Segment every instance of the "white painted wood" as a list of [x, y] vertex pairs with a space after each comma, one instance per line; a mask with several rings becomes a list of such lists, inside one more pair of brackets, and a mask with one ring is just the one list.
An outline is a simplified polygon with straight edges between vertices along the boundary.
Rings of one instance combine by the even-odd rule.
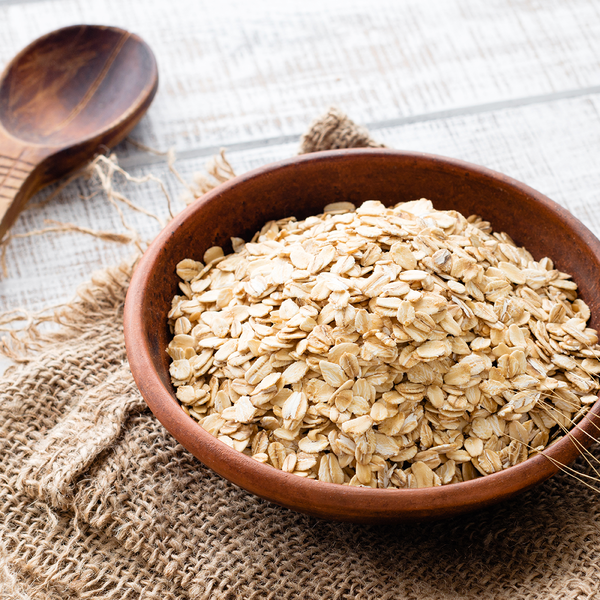
[[149, 116], [135, 134], [145, 142], [163, 148], [175, 145], [181, 150], [301, 133], [313, 116], [332, 103], [341, 105], [353, 118], [365, 123], [439, 110], [600, 84], [598, 61], [600, 54], [600, 3], [590, 0], [376, 0], [283, 0], [176, 0], [49, 0], [0, 5], [0, 65], [35, 37], [54, 28], [78, 22], [104, 23], [125, 27], [143, 35], [157, 54], [161, 76], [160, 90]]

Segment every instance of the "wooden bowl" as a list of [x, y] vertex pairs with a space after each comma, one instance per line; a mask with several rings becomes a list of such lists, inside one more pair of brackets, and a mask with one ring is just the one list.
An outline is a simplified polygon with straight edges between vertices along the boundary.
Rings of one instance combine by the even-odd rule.
[[578, 446], [588, 446], [598, 435], [600, 401], [569, 437], [564, 437], [539, 455], [507, 470], [471, 481], [434, 488], [393, 490], [350, 487], [304, 479], [258, 462], [228, 447], [206, 432], [180, 408], [170, 380], [166, 347], [171, 337], [166, 321], [172, 298], [179, 289], [174, 266], [185, 257], [201, 259], [206, 248], [215, 245], [228, 246], [231, 235], [248, 240], [266, 221], [293, 215], [300, 219], [320, 212], [327, 203], [349, 200], [357, 205], [372, 198], [390, 204], [426, 197], [439, 209], [455, 209], [466, 215], [475, 213], [490, 221], [495, 231], [507, 231], [519, 245], [524, 245], [538, 259], [549, 255], [560, 270], [571, 273], [592, 313], [591, 327], [600, 327], [600, 241], [570, 213], [538, 192], [502, 174], [458, 160], [419, 153], [374, 149], [356, 149], [324, 152], [300, 156], [259, 168], [221, 185], [182, 212], [158, 236], [138, 263], [127, 295], [124, 320], [127, 352], [133, 376], [149, 407], [169, 432], [202, 462], [228, 480], [261, 497], [295, 510], [328, 519], [365, 522], [437, 519], [481, 508], [511, 497], [547, 479], [579, 455]]

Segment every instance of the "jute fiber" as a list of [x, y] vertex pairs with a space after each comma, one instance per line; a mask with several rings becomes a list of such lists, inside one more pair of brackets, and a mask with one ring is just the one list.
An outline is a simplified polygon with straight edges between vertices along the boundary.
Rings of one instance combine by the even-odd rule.
[[[128, 370], [122, 331], [122, 309], [132, 267], [130, 263], [100, 273], [80, 291], [77, 300], [57, 313], [60, 331], [31, 338], [17, 351], [18, 364], [7, 373], [0, 385], [0, 598], [7, 600], [70, 599], [296, 599], [529, 599], [592, 599], [600, 596], [600, 498], [582, 483], [564, 473], [514, 500], [478, 513], [436, 523], [389, 526], [368, 526], [323, 522], [274, 506], [249, 494], [212, 473], [180, 446], [146, 409]], [[352, 145], [378, 145], [339, 112], [331, 111], [325, 118], [315, 122], [301, 143], [304, 151]], [[577, 467], [582, 473], [594, 473], [582, 460]]]

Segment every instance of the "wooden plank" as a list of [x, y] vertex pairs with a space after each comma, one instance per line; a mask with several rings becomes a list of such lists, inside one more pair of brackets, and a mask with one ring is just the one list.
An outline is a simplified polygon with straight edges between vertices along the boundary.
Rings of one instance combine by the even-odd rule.
[[102, 22], [128, 28], [142, 35], [156, 51], [161, 73], [161, 88], [150, 113], [136, 131], [134, 136], [155, 147], [187, 150], [301, 133], [314, 116], [334, 102], [356, 119], [366, 123], [479, 104], [598, 85], [600, 4], [586, 0], [547, 0], [542, 3], [502, 0], [487, 3], [476, 0], [381, 0], [375, 4], [366, 0], [306, 0], [301, 3], [229, 0], [217, 2], [145, 0], [49, 0], [37, 2], [0, 5], [0, 65], [25, 44], [47, 30], [77, 22]]
[[[477, 163], [508, 174], [538, 189], [570, 210], [600, 236], [600, 172], [597, 167], [597, 149], [600, 145], [600, 96], [559, 101], [544, 106], [530, 106], [484, 114], [468, 115], [373, 131], [375, 137], [393, 147], [447, 155]], [[0, 310], [22, 306], [35, 309], [70, 299], [79, 283], [89, 280], [92, 270], [117, 263], [132, 252], [131, 248], [100, 241], [80, 234], [49, 235], [14, 240], [7, 249], [8, 276], [0, 284]], [[94, 183], [79, 179], [71, 184], [55, 199], [42, 208], [26, 210], [16, 224], [13, 233], [23, 233], [44, 227], [46, 219], [53, 219], [95, 229], [126, 231], [117, 215], [101, 194], [82, 200], [96, 191]], [[233, 152], [229, 157], [237, 172], [241, 173], [269, 162], [295, 155], [297, 143]], [[148, 210], [167, 217], [167, 205], [157, 185], [149, 182], [142, 185], [122, 188], [130, 198]], [[164, 164], [135, 168], [131, 173], [138, 176], [152, 172], [164, 180], [175, 200], [183, 192], [182, 187]], [[126, 217], [145, 239], [153, 238], [160, 227], [151, 219], [125, 210]], [[177, 165], [185, 180], [191, 180], [194, 173], [202, 168], [204, 158], [179, 161]], [[38, 201], [48, 195], [49, 191], [37, 196]], [[177, 208], [181, 209], [184, 203], [176, 200]]]

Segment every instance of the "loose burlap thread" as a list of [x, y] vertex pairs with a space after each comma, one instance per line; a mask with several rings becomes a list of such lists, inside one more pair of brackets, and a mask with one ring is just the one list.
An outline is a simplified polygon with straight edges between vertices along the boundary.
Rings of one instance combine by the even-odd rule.
[[[600, 498], [580, 482], [563, 473], [517, 499], [474, 514], [435, 523], [374, 526], [324, 522], [278, 507], [251, 495], [211, 472], [179, 445], [146, 408], [129, 372], [123, 341], [122, 308], [133, 265], [129, 263], [98, 273], [80, 292], [76, 300], [57, 314], [61, 330], [26, 340], [19, 352], [19, 364], [6, 374], [0, 386], [0, 598], [8, 600], [67, 599], [307, 599], [566, 599], [589, 600], [600, 594]], [[302, 139], [301, 152], [343, 147], [381, 146], [337, 110], [330, 110]], [[590, 475], [591, 468], [583, 461], [577, 468]]]

